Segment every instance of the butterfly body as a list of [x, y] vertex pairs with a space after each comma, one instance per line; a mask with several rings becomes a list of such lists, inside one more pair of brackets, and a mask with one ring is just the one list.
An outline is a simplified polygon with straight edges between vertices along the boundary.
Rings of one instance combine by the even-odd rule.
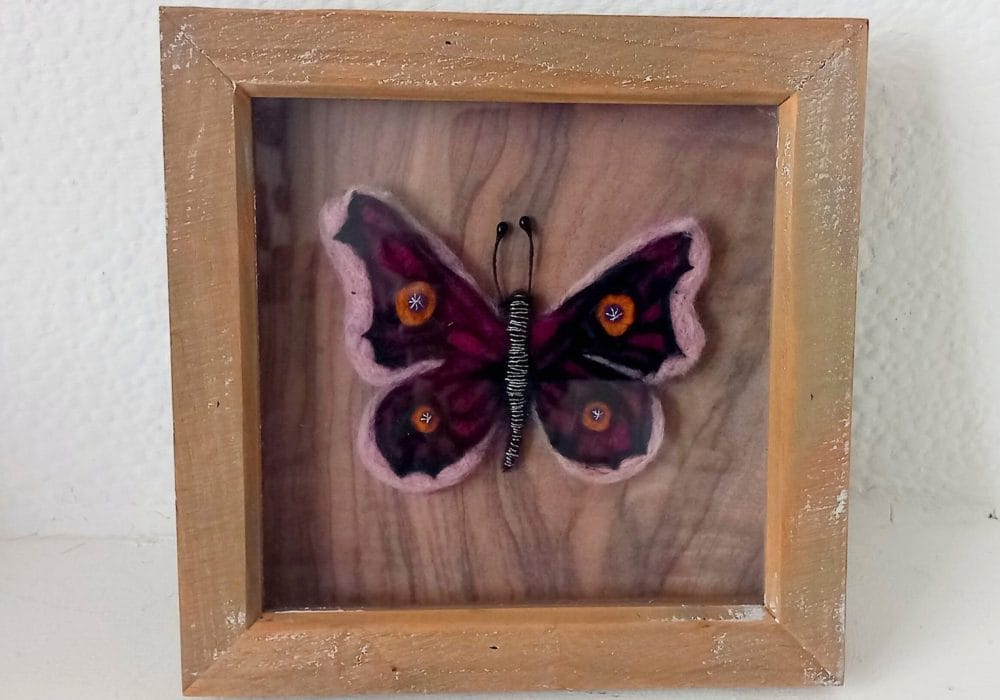
[[603, 262], [551, 309], [536, 315], [529, 292], [517, 291], [497, 302], [483, 294], [452, 251], [385, 195], [356, 190], [328, 204], [321, 216], [324, 241], [345, 290], [345, 342], [347, 354], [361, 378], [378, 389], [361, 418], [356, 450], [363, 463], [379, 480], [404, 491], [434, 491], [462, 481], [504, 435], [501, 467], [506, 471], [517, 465], [529, 419], [536, 418], [555, 452], [557, 462], [575, 476], [597, 483], [617, 482], [636, 473], [650, 463], [663, 442], [664, 418], [655, 385], [692, 367], [704, 345], [704, 335], [692, 303], [708, 268], [708, 246], [703, 232], [691, 218], [666, 223], [633, 240]]
[[510, 470], [516, 465], [520, 452], [523, 431], [531, 404], [531, 367], [528, 340], [529, 327], [531, 318], [531, 302], [529, 294], [525, 291], [517, 291], [504, 302], [508, 342], [504, 370], [504, 381], [508, 422], [508, 438], [503, 457], [503, 470]]

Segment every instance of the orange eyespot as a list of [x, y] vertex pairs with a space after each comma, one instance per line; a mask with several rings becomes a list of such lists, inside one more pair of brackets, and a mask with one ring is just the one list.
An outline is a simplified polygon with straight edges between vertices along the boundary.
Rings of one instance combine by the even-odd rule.
[[418, 281], [406, 285], [397, 292], [395, 299], [395, 309], [398, 317], [405, 326], [418, 326], [428, 321], [432, 316], [436, 307], [436, 295], [432, 287], [425, 282]]
[[422, 433], [432, 433], [440, 426], [440, 417], [437, 411], [431, 406], [425, 404], [417, 407], [411, 414], [411, 423], [416, 430]]
[[613, 294], [603, 297], [597, 306], [596, 317], [607, 334], [617, 337], [625, 333], [635, 320], [635, 304], [629, 296]]
[[581, 414], [581, 423], [587, 429], [596, 432], [602, 432], [607, 429], [610, 425], [612, 414], [610, 407], [606, 403], [599, 401], [592, 401], [585, 406]]

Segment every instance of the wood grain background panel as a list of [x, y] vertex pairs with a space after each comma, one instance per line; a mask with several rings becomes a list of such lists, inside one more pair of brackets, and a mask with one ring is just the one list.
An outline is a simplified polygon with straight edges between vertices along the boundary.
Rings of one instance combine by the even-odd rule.
[[[263, 473], [264, 600], [267, 609], [318, 607], [622, 600], [761, 603], [763, 595], [763, 569], [769, 317], [774, 202], [776, 110], [760, 107], [530, 104], [254, 99], [254, 116], [258, 233]], [[597, 262], [642, 229], [674, 216], [693, 215], [704, 221], [713, 250], [712, 270], [699, 302], [709, 341], [703, 359], [687, 376], [664, 384], [660, 392], [666, 415], [666, 439], [657, 459], [645, 472], [617, 486], [587, 486], [561, 471], [538, 425], [529, 428], [522, 468], [501, 474], [499, 450], [463, 484], [435, 495], [400, 495], [369, 476], [352, 452], [358, 417], [372, 391], [356, 377], [343, 351], [341, 289], [318, 241], [318, 210], [353, 184], [386, 189], [450, 243], [484, 290], [492, 288], [489, 271], [496, 221], [530, 213], [540, 226], [535, 275], [539, 308], [554, 302]], [[513, 249], [504, 259], [515, 269], [522, 257]]]

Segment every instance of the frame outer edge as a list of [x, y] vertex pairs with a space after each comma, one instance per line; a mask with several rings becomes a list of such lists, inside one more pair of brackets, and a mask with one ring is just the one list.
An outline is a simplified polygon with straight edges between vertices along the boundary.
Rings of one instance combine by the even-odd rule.
[[249, 135], [249, 101], [172, 20], [169, 8], [161, 11], [161, 57], [170, 322], [182, 672], [182, 685], [187, 690], [201, 672], [208, 668], [260, 614], [259, 460], [259, 408], [257, 399], [256, 316], [254, 268], [252, 162]]
[[[347, 22], [348, 33], [366, 22], [428, 21], [428, 13], [272, 12], [161, 8], [161, 29], [175, 439], [178, 506], [178, 554], [185, 692], [257, 692], [260, 677], [239, 672], [245, 654], [262, 662], [273, 639], [258, 634], [260, 610], [260, 467], [253, 225], [252, 156], [249, 129], [249, 95], [374, 97], [410, 99], [536, 100], [546, 95], [510, 83], [437, 89], [405, 86], [410, 76], [365, 87], [348, 76], [295, 64], [279, 44], [272, 60], [281, 65], [269, 84], [270, 64], [252, 54], [254, 34], [302, 38], [333, 14]], [[439, 20], [542, 31], [577, 20], [594, 32], [657, 23], [664, 29], [683, 25], [692, 35], [726, 29], [751, 56], [762, 35], [769, 46], [755, 74], [744, 71], [730, 81], [726, 65], [712, 66], [716, 80], [685, 87], [682, 82], [609, 89], [604, 79], [588, 84], [590, 73], [565, 75], [552, 85], [551, 101], [778, 103], [795, 110], [787, 212], [776, 211], [776, 266], [781, 252], [787, 256], [789, 280], [787, 358], [795, 379], [782, 395], [788, 434], [769, 438], [769, 448], [785, 446], [788, 456], [777, 473], [769, 457], [766, 604], [776, 622], [757, 644], [784, 644], [782, 634], [801, 644], [800, 660], [769, 681], [761, 676], [753, 684], [789, 684], [797, 672], [800, 684], [838, 684], [843, 678], [843, 615], [846, 563], [846, 507], [853, 349], [853, 326], [867, 21], [469, 15], [439, 14]], [[710, 52], [719, 38], [679, 39], [664, 50]], [[300, 693], [309, 688], [304, 670], [273, 691]], [[786, 249], [779, 252], [778, 213], [788, 214]], [[391, 683], [369, 681], [355, 690], [394, 690]], [[481, 623], [488, 609], [467, 609]], [[823, 206], [834, 207], [836, 216], [825, 222]], [[831, 312], [826, 332], [815, 321]], [[813, 402], [817, 386], [829, 394]], [[788, 36], [787, 22], [802, 30]], [[826, 351], [814, 344], [832, 340]]]
[[767, 602], [778, 622], [813, 655], [825, 673], [815, 681], [822, 684], [842, 684], [844, 675], [844, 637], [846, 614], [847, 515], [849, 480], [856, 282], [867, 48], [867, 20], [849, 23], [843, 47], [824, 62], [789, 104], [797, 124], [791, 147], [793, 164], [788, 176], [792, 191], [789, 234], [784, 251], [776, 245], [776, 272], [781, 256], [786, 256], [792, 297], [781, 302], [786, 309], [786, 328], [776, 328], [776, 334], [790, 333], [781, 342], [787, 364], [772, 375], [772, 387], [781, 387], [775, 400], [784, 404], [777, 417], [785, 423], [779, 430], [778, 462], [769, 465], [769, 499], [776, 498], [778, 529], [769, 521], [768, 545], [776, 557], [774, 568], [768, 567]]
[[[252, 96], [547, 102], [545, 101], [776, 105], [798, 89], [841, 43], [852, 20], [834, 19], [495, 14], [358, 10], [237, 10], [166, 7], [210, 59]], [[510, 58], [507, 47], [516, 42], [524, 46], [517, 71], [496, 69]]]

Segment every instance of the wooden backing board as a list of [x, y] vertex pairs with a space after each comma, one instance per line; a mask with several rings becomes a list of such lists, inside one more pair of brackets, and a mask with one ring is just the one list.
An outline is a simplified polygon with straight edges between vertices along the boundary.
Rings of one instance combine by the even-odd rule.
[[[776, 113], [772, 108], [471, 103], [255, 99], [263, 451], [265, 608], [665, 599], [762, 603], [769, 324], [773, 228]], [[552, 303], [599, 260], [649, 226], [686, 214], [704, 220], [713, 250], [712, 272], [699, 304], [710, 339], [703, 360], [690, 375], [661, 387], [668, 425], [666, 443], [654, 464], [636, 478], [612, 486], [587, 486], [561, 470], [539, 428], [530, 429], [521, 470], [501, 475], [498, 452], [459, 487], [429, 496], [400, 494], [370, 478], [353, 451], [359, 415], [374, 392], [357, 378], [343, 350], [343, 293], [318, 237], [318, 213], [324, 201], [360, 184], [394, 193], [462, 255], [483, 289], [492, 291], [490, 260], [496, 222], [530, 212], [540, 227], [534, 280], [540, 308]], [[503, 251], [508, 267], [524, 262], [525, 250]]]
[[[401, 690], [469, 690], [830, 683], [842, 680], [847, 505], [856, 256], [867, 30], [864, 20], [826, 20], [468, 15], [346, 12], [269, 12], [167, 8], [161, 14], [168, 247], [173, 365], [183, 685], [191, 694], [315, 694]], [[468, 607], [449, 612], [405, 610], [262, 614], [260, 417], [250, 98], [258, 96], [520, 102], [778, 105], [768, 398], [766, 534], [764, 560], [764, 605], [713, 613], [691, 606], [539, 607]], [[451, 213], [428, 211], [433, 223], [452, 224]], [[579, 649], [572, 640], [580, 635], [591, 643]], [[434, 655], [417, 655], [423, 642]], [[491, 636], [505, 643], [481, 646]], [[553, 273], [552, 286], [567, 281]]]

